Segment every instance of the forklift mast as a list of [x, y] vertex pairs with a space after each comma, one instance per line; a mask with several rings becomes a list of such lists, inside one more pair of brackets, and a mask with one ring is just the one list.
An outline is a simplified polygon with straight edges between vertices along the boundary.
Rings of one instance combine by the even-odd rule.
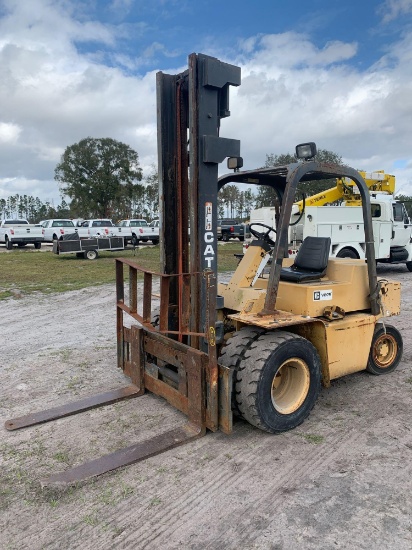
[[[160, 71], [157, 75], [158, 162], [159, 178], [161, 271], [165, 274], [199, 273], [207, 276], [190, 279], [190, 288], [186, 288], [181, 278], [174, 279], [169, 288], [169, 326], [180, 332], [189, 330], [193, 333], [214, 331], [214, 319], [210, 319], [208, 328], [207, 310], [215, 312], [216, 284], [207, 282], [217, 278], [217, 217], [218, 165], [227, 157], [240, 157], [240, 140], [219, 137], [221, 119], [230, 116], [229, 105], [229, 86], [239, 86], [241, 82], [241, 71], [239, 67], [222, 62], [215, 58], [200, 54], [190, 54], [188, 70], [176, 75], [165, 74]], [[206, 348], [204, 340], [192, 335], [190, 345], [198, 349]], [[208, 301], [210, 308], [205, 307]]]

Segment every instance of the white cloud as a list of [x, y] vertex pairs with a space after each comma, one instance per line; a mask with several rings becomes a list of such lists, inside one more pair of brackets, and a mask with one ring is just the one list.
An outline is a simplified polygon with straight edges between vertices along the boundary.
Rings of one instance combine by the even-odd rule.
[[410, 122], [412, 118], [412, 78], [412, 58], [409, 47], [412, 35], [405, 34], [402, 40], [388, 48], [384, 60], [364, 72], [344, 61], [357, 53], [354, 44], [334, 43], [319, 50], [304, 36], [289, 34], [261, 37], [246, 42], [247, 46], [238, 60], [242, 65], [242, 85], [232, 95], [231, 109], [233, 116], [223, 123], [222, 136], [241, 138], [245, 167], [250, 168], [264, 164], [266, 153], [292, 153], [297, 142], [316, 141], [319, 147], [331, 150], [341, 155], [347, 163], [356, 168], [370, 170], [383, 169], [396, 175], [400, 185], [410, 185], [412, 195], [412, 162], [400, 169], [396, 162], [399, 159], [412, 159], [410, 147]]
[[21, 131], [21, 128], [17, 125], [12, 123], [8, 123], [0, 122], [0, 143], [8, 143], [15, 144], [17, 141]]
[[387, 0], [379, 7], [379, 12], [381, 13], [383, 22], [387, 23], [403, 15], [407, 14], [412, 13], [412, 0]]
[[[157, 162], [156, 95], [155, 70], [139, 76], [131, 73], [147, 65], [148, 57], [132, 55], [116, 48], [116, 42], [125, 30], [93, 21], [78, 22], [69, 10], [71, 4], [64, 1], [34, 0], [29, 9], [16, 0], [6, 0], [2, 2], [8, 11], [0, 20], [0, 182], [0, 197], [18, 192], [37, 195], [46, 200], [59, 201], [58, 185], [53, 181], [54, 168], [66, 146], [86, 137], [110, 137], [125, 142], [138, 151], [142, 167], [148, 173], [153, 162]], [[246, 169], [264, 164], [266, 153], [292, 153], [296, 143], [315, 140], [320, 148], [333, 150], [356, 168], [369, 170], [382, 169], [395, 172], [400, 186], [412, 184], [412, 156], [410, 150], [410, 122], [412, 118], [412, 61], [412, 35], [405, 30], [396, 43], [386, 45], [385, 53], [377, 63], [364, 72], [358, 69], [356, 63], [360, 45], [354, 42], [332, 41], [318, 48], [309, 36], [293, 32], [247, 37], [240, 43], [236, 55], [218, 51], [217, 43], [213, 53], [222, 59], [242, 66], [242, 86], [231, 90], [231, 117], [223, 121], [221, 136], [241, 139]], [[412, 2], [386, 2], [387, 13], [402, 13]], [[94, 54], [82, 54], [78, 43], [95, 42]], [[154, 42], [146, 54], [158, 51], [173, 56], [161, 43]], [[107, 45], [113, 46], [110, 53], [113, 66], [107, 66]], [[127, 7], [130, 0], [117, 0]]]

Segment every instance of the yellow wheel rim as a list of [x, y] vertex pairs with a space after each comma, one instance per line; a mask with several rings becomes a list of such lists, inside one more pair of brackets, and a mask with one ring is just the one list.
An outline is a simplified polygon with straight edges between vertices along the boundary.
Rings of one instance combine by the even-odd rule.
[[390, 334], [386, 333], [377, 338], [374, 344], [373, 349], [373, 359], [376, 366], [383, 369], [387, 368], [391, 366], [395, 360], [398, 352], [398, 346], [395, 338]]
[[298, 410], [306, 398], [309, 390], [310, 382], [310, 374], [308, 366], [302, 359], [296, 358], [290, 358], [283, 363], [278, 370], [272, 381], [271, 394], [272, 404], [277, 411], [282, 414], [290, 414]]

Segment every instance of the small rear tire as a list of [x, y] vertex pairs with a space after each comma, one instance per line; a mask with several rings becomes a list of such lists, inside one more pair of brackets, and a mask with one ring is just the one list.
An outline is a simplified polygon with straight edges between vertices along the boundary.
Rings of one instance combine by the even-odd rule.
[[93, 260], [97, 259], [98, 255], [98, 254], [97, 250], [91, 249], [92, 250], [87, 250], [85, 254], [85, 258], [89, 260]]
[[7, 250], [11, 250], [13, 249], [13, 245], [11, 241], [9, 240], [7, 236], [6, 235], [5, 242], [6, 248]]
[[401, 333], [397, 329], [391, 325], [385, 325], [378, 323], [375, 328], [374, 334], [372, 340], [370, 353], [366, 370], [370, 373], [377, 375], [387, 374], [394, 371], [398, 365], [402, 357], [403, 351], [403, 341]]

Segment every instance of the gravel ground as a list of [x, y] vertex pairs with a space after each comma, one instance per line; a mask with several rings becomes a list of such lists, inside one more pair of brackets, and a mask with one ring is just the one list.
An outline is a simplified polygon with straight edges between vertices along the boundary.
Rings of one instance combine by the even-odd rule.
[[[402, 266], [378, 267], [378, 276], [400, 280], [403, 288], [402, 315], [391, 320], [403, 334], [405, 348], [402, 363], [392, 375], [375, 377], [363, 372], [334, 381], [330, 389], [324, 389], [309, 419], [296, 430], [273, 437], [238, 420], [231, 437], [218, 432], [153, 458], [65, 490], [41, 489], [38, 479], [159, 433], [186, 421], [182, 415], [152, 394], [15, 433], [0, 429], [0, 547], [6, 549], [75, 549], [149, 548], [220, 549], [363, 548], [409, 550], [412, 546], [412, 440], [411, 421], [412, 399], [411, 344], [412, 322], [412, 275]], [[115, 294], [113, 284], [69, 293], [11, 298], [1, 302], [0, 416], [3, 420], [128, 384], [122, 373], [115, 368]]]

